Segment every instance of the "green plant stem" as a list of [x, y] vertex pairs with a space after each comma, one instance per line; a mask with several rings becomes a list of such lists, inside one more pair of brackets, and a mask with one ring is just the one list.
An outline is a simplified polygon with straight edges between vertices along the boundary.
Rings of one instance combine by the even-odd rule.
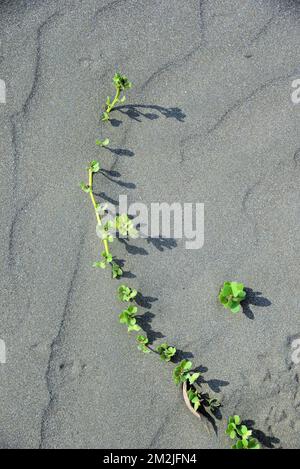
[[[90, 197], [94, 208], [97, 221], [98, 225], [102, 225], [102, 222], [101, 217], [97, 210], [97, 205], [93, 192], [93, 172], [90, 168], [89, 170], [89, 186], [91, 190], [90, 191]], [[108, 247], [108, 242], [105, 238], [105, 240], [103, 240], [103, 243], [106, 254], [108, 255], [110, 254], [109, 245]]]
[[107, 107], [106, 111], [109, 115], [110, 112], [118, 101], [120, 96], [121, 90], [121, 88], [117, 88], [116, 94], [111, 104]]
[[146, 343], [146, 347], [153, 353], [157, 355], [159, 355], [159, 353], [148, 345]]

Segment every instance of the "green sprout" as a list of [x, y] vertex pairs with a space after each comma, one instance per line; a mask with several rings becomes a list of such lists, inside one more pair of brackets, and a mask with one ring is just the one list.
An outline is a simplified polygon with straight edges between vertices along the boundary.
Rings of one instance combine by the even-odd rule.
[[232, 282], [225, 282], [219, 294], [219, 299], [225, 308], [230, 309], [232, 313], [238, 313], [240, 310], [240, 303], [246, 298], [246, 293], [244, 289], [244, 285], [242, 283]]
[[101, 254], [104, 260], [102, 261], [98, 261], [93, 263], [93, 267], [105, 269], [107, 265], [109, 265], [112, 261], [113, 258], [112, 257], [111, 253], [106, 253], [104, 250]]
[[[106, 102], [106, 106], [105, 110], [102, 115], [102, 121], [108, 121], [110, 117], [109, 115], [113, 108], [119, 103], [124, 103], [126, 99], [125, 92], [125, 90], [129, 89], [132, 87], [132, 83], [128, 80], [126, 76], [119, 74], [121, 73], [116, 73], [113, 78], [113, 83], [115, 87], [116, 91], [116, 93], [114, 98], [111, 102], [111, 99], [108, 95]], [[123, 94], [122, 98], [120, 98], [121, 92], [123, 92]]]
[[111, 266], [112, 268], [112, 278], [114, 279], [119, 278], [123, 275], [123, 271], [121, 267], [115, 262], [112, 262]]
[[86, 193], [91, 193], [91, 187], [83, 182], [81, 182], [80, 185], [81, 189]]
[[151, 352], [151, 351], [147, 345], [149, 341], [147, 337], [143, 335], [138, 335], [136, 339], [139, 345], [138, 344], [138, 349], [144, 353], [146, 354]]
[[97, 143], [95, 144], [101, 147], [105, 147], [108, 146], [110, 142], [109, 138], [104, 138], [106, 139], [102, 140], [97, 139], [95, 143]]
[[136, 324], [136, 320], [135, 316], [137, 312], [137, 307], [132, 305], [127, 308], [128, 309], [123, 310], [121, 314], [119, 315], [119, 319], [121, 324], [126, 324], [128, 329], [128, 332], [135, 331], [139, 331], [141, 328]]
[[192, 362], [185, 359], [180, 362], [178, 366], [176, 366], [173, 372], [173, 379], [176, 385], [183, 383], [187, 381], [191, 384], [192, 384], [197, 380], [201, 373], [197, 372], [190, 375], [190, 371], [192, 367]]
[[164, 362], [169, 362], [171, 359], [176, 353], [176, 348], [174, 347], [169, 346], [167, 343], [163, 343], [156, 348], [156, 350], [160, 356], [161, 360], [166, 361]]
[[107, 213], [108, 209], [108, 204], [106, 203], [97, 203], [96, 206], [96, 210], [99, 215], [103, 216]]
[[113, 232], [114, 230], [114, 225], [113, 221], [109, 220], [103, 225], [103, 224], [97, 226], [97, 234], [102, 240], [102, 241], [106, 240], [107, 242], [112, 243], [114, 240]]
[[99, 172], [100, 168], [100, 165], [98, 161], [94, 160], [90, 163], [90, 164], [88, 168], [86, 169], [88, 170], [92, 172], [92, 173], [96, 173]]
[[200, 407], [203, 400], [203, 399], [200, 392], [198, 391], [193, 387], [191, 387], [187, 392], [188, 397], [193, 406], [195, 411], [197, 411], [199, 407]]
[[260, 445], [256, 439], [252, 437], [252, 430], [249, 430], [246, 425], [242, 424], [240, 416], [236, 415], [229, 417], [227, 428], [225, 433], [233, 440], [236, 440], [231, 449], [260, 449]]
[[138, 236], [138, 232], [134, 226], [134, 225], [132, 221], [128, 216], [127, 214], [122, 214], [118, 216], [114, 220], [116, 232], [117, 231], [118, 231], [120, 235], [127, 237], [128, 236], [132, 238], [136, 238]]
[[137, 295], [137, 290], [131, 288], [123, 284], [118, 287], [118, 296], [120, 300], [121, 301], [128, 302], [134, 299]]

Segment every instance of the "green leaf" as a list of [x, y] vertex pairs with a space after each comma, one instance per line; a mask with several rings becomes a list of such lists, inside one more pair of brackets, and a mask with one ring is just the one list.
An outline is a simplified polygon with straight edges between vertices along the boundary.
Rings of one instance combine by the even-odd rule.
[[193, 402], [194, 406], [195, 411], [197, 411], [201, 404], [201, 402], [198, 396], [197, 395], [192, 399], [192, 404]]
[[109, 138], [105, 138], [104, 140], [96, 140], [96, 145], [103, 147], [104, 147], [108, 146], [110, 142]]
[[112, 278], [118, 278], [122, 276], [123, 275], [123, 271], [120, 266], [116, 263], [114, 263], [116, 262], [112, 263]]
[[238, 440], [236, 443], [236, 449], [244, 449], [244, 446], [242, 440]]
[[110, 253], [106, 253], [106, 251], [102, 251], [101, 256], [105, 259], [106, 263], [111, 263], [113, 258], [112, 259], [112, 254], [109, 252]]
[[193, 373], [188, 379], [189, 379], [190, 384], [192, 384], [197, 380], [200, 375], [200, 374], [198, 371], [197, 373]]
[[120, 323], [125, 324], [127, 324], [128, 320], [128, 317], [125, 311], [123, 311], [119, 316]]
[[241, 300], [241, 301], [246, 298], [247, 293], [245, 292], [247, 291], [241, 291], [238, 295], [238, 296]]
[[245, 425], [241, 425], [240, 429], [241, 435], [246, 435], [248, 432], [248, 430], [246, 426]]
[[235, 298], [236, 297], [239, 295], [239, 293], [243, 291], [244, 287], [245, 286], [241, 283], [233, 282], [231, 282], [231, 286], [232, 292]]
[[222, 295], [225, 297], [229, 296], [230, 294], [231, 296], [232, 291], [231, 287], [230, 282], [225, 282], [222, 289], [221, 290]]
[[103, 112], [101, 120], [104, 122], [109, 120], [109, 115], [106, 111], [104, 112]]
[[137, 313], [138, 308], [135, 306], [132, 305], [128, 307], [127, 311], [131, 314], [133, 315]]
[[84, 182], [81, 182], [80, 185], [81, 189], [86, 193], [90, 193], [91, 192], [91, 188], [88, 184], [87, 186]]
[[111, 97], [107, 96], [106, 103], [107, 106], [110, 106], [111, 102], [110, 103], [110, 98]]
[[136, 339], [140, 344], [142, 344], [146, 345], [149, 341], [147, 337], [143, 335], [138, 335]]
[[232, 313], [238, 313], [240, 310], [240, 305], [237, 303], [232, 301], [232, 302], [229, 303], [229, 307]]
[[134, 299], [137, 295], [137, 290], [131, 288], [123, 284], [124, 285], [120, 285], [118, 289], [118, 296], [121, 301], [129, 302], [130, 301]]
[[176, 352], [176, 348], [175, 347], [171, 347], [166, 343], [164, 343], [156, 347], [156, 350], [160, 356], [161, 360], [168, 362], [169, 362]]
[[260, 445], [258, 441], [256, 440], [258, 439], [252, 438], [248, 441], [248, 449], [260, 449]]
[[192, 362], [187, 360], [182, 360], [181, 364], [183, 369], [186, 371], [190, 370], [192, 366]]
[[126, 98], [125, 94], [119, 101], [120, 103], [124, 103], [126, 99]]
[[150, 349], [144, 345], [142, 344], [141, 343], [138, 347], [139, 350], [146, 354], [150, 353]]
[[238, 425], [240, 424], [241, 420], [240, 416], [236, 415], [234, 415], [233, 418], [235, 424]]
[[90, 165], [89, 170], [90, 168], [92, 172], [95, 173], [99, 171], [100, 169], [100, 165], [98, 161], [95, 160], [91, 162]]
[[192, 388], [191, 388], [187, 390], [187, 394], [190, 401], [192, 401], [192, 400], [196, 394], [195, 393]]
[[235, 423], [231, 423], [233, 422], [229, 423], [227, 429], [229, 433], [233, 430], [236, 430], [236, 426]]
[[128, 332], [135, 331], [139, 331], [141, 330], [140, 326], [139, 326], [136, 324], [132, 325], [129, 325], [128, 328]]
[[105, 269], [106, 267], [106, 262], [104, 261], [96, 261], [98, 262], [94, 262], [92, 266], [98, 268], [100, 268]]
[[226, 304], [227, 306], [228, 301], [227, 297], [222, 295], [220, 292], [219, 297], [220, 302], [225, 306]]

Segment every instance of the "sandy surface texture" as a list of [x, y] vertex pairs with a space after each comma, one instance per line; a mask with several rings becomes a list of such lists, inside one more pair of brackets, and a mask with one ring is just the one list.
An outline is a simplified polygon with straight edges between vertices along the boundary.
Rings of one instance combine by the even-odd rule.
[[[300, 335], [299, 257], [300, 105], [291, 103], [292, 81], [300, 77], [300, 2], [293, 0], [113, 0], [0, 0], [0, 78], [7, 84], [6, 104], [0, 104], [1, 274], [0, 278], [1, 314], [0, 338], [6, 343], [6, 363], [0, 363], [0, 447], [5, 448], [228, 448], [232, 442], [224, 435], [227, 416], [236, 413], [252, 423], [265, 447], [297, 448], [300, 444], [300, 365], [292, 361], [292, 341]], [[221, 420], [216, 420], [217, 432], [210, 431], [188, 412], [179, 389], [172, 382], [172, 365], [163, 365], [153, 356], [143, 356], [117, 319], [121, 308], [114, 293], [119, 282], [110, 280], [109, 272], [91, 268], [99, 253], [94, 216], [88, 196], [81, 191], [78, 183], [85, 178], [87, 161], [99, 158], [105, 171], [95, 177], [95, 192], [110, 203], [118, 200], [119, 194], [127, 194], [129, 202], [205, 203], [205, 242], [201, 250], [187, 250], [181, 239], [143, 239], [113, 244], [114, 255], [125, 261], [128, 282], [149, 298], [139, 310], [144, 314], [143, 325], [155, 345], [166, 339], [202, 368], [207, 384], [223, 403]], [[134, 85], [128, 94], [127, 105], [113, 113], [111, 123], [102, 124], [99, 116], [107, 95], [113, 93], [111, 78], [118, 69], [127, 75]], [[241, 280], [250, 292], [243, 313], [231, 315], [217, 301], [218, 290], [224, 280]], [[111, 142], [108, 149], [98, 149], [94, 140], [108, 136]]]

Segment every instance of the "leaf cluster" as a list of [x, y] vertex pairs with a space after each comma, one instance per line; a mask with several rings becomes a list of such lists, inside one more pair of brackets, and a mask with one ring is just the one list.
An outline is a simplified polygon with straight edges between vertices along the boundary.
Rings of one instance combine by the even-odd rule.
[[246, 297], [246, 293], [244, 289], [244, 285], [242, 283], [234, 282], [225, 282], [219, 294], [219, 299], [225, 308], [230, 309], [232, 313], [238, 313], [240, 310], [240, 304]]
[[252, 438], [252, 430], [249, 430], [246, 425], [242, 424], [240, 416], [236, 415], [229, 417], [227, 426], [226, 433], [232, 440], [236, 440], [231, 449], [260, 449], [260, 445], [256, 438]]
[[197, 380], [200, 375], [200, 373], [198, 372], [190, 373], [192, 366], [192, 362], [185, 359], [184, 359], [174, 368], [173, 373], [173, 380], [176, 385], [183, 383], [187, 381], [191, 384], [192, 384]]

